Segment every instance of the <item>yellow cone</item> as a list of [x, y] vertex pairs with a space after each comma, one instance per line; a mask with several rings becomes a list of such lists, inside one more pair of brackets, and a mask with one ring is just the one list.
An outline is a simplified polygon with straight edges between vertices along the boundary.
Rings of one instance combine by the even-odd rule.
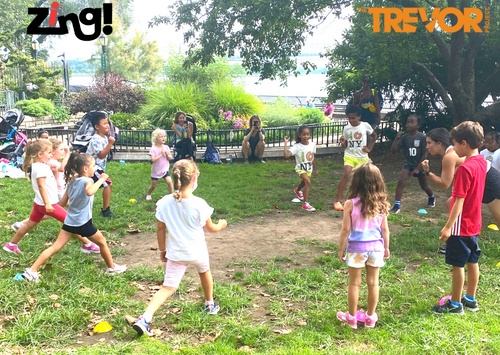
[[497, 231], [499, 231], [499, 227], [495, 224], [491, 224], [487, 226], [489, 227], [487, 228]]
[[132, 198], [128, 200], [130, 201], [128, 202], [132, 203], [136, 203], [137, 202], [136, 199]]
[[112, 326], [106, 321], [102, 321], [95, 325], [95, 326], [93, 330], [96, 333], [102, 333], [109, 332], [111, 329], [112, 331]]

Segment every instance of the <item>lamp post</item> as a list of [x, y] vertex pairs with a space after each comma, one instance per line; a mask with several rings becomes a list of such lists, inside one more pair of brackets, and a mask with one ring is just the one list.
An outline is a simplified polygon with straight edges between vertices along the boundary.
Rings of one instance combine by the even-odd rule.
[[62, 53], [62, 54], [58, 56], [58, 58], [62, 58], [61, 61], [63, 65], [63, 79], [65, 91], [65, 96], [64, 94], [63, 99], [69, 91], [69, 77], [68, 64], [65, 59], [65, 52]]
[[32, 55], [33, 59], [37, 60], [37, 53], [39, 49], [40, 45], [37, 39], [33, 39], [32, 42]]
[[101, 66], [101, 68], [104, 74], [104, 82], [106, 88], [107, 86], [107, 62], [106, 58], [107, 50], [108, 39], [106, 35], [103, 33], [99, 36], [99, 41], [102, 47]]

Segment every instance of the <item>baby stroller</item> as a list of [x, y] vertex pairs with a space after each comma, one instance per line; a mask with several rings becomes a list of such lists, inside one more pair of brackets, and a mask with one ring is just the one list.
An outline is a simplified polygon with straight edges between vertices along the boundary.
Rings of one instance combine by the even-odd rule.
[[[95, 116], [98, 113], [103, 111], [90, 111], [82, 117], [81, 121], [76, 124], [77, 130], [75, 137], [71, 144], [73, 149], [85, 153], [90, 140], [95, 133], [95, 131], [91, 121], [91, 118]], [[117, 134], [118, 130], [109, 119], [110, 125], [110, 130], [109, 135], [117, 138]], [[108, 160], [112, 160], [112, 152], [110, 152]], [[109, 115], [106, 113], [107, 117]]]
[[5, 112], [4, 116], [0, 116], [0, 157], [18, 163], [22, 160], [22, 156], [24, 152], [24, 149], [27, 143], [27, 136], [18, 130], [19, 127], [24, 120], [24, 115], [20, 109], [12, 109]]

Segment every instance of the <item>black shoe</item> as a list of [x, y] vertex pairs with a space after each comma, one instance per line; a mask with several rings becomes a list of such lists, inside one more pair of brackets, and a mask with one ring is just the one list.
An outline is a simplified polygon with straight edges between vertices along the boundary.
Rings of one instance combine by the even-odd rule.
[[101, 215], [104, 217], [109, 218], [113, 218], [116, 216], [111, 212], [110, 207], [105, 208], [107, 209], [101, 209]]
[[432, 312], [439, 314], [447, 314], [445, 313], [453, 314], [457, 314], [464, 315], [463, 306], [461, 303], [459, 306], [454, 306], [451, 304], [451, 300], [448, 300], [443, 306], [439, 305], [432, 307]]
[[443, 246], [439, 247], [438, 253], [441, 254], [446, 254], [446, 246]]
[[464, 308], [468, 309], [467, 310], [475, 312], [479, 310], [479, 308], [477, 300], [471, 301], [467, 300], [464, 295], [464, 297], [462, 297], [461, 302]]
[[400, 206], [396, 205], [395, 204], [389, 212], [391, 214], [399, 214], [401, 210]]
[[428, 201], [427, 207], [435, 207], [435, 202], [436, 198], [434, 197], [430, 197], [429, 196]]

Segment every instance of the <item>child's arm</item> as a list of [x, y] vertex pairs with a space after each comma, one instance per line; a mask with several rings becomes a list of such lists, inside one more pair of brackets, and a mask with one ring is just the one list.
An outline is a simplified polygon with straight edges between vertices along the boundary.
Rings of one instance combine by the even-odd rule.
[[167, 261], [166, 254], [166, 247], [167, 229], [165, 223], [158, 220], [157, 219], [157, 223], [156, 230], [157, 240], [160, 256], [160, 258], [162, 262], [166, 262]]
[[396, 136], [391, 145], [391, 153], [395, 154], [398, 150], [398, 145], [400, 138], [404, 135], [404, 131], [399, 131]]
[[95, 194], [99, 189], [101, 185], [105, 182], [108, 177], [107, 173], [103, 173], [99, 175], [101, 176], [100, 177], [97, 182], [94, 183], [91, 179], [86, 183], [85, 187], [85, 191], [87, 195], [87, 196], [91, 196]]
[[48, 195], [45, 184], [46, 178], [44, 177], [41, 177], [37, 178], [37, 185], [42, 199], [44, 203], [46, 212], [50, 213], [54, 211], [54, 209], [51, 204]]
[[151, 155], [150, 154], [151, 162], [154, 163], [160, 159], [164, 156], [164, 151], [162, 150], [161, 154], [155, 156]]
[[369, 153], [372, 151], [378, 137], [377, 133], [374, 130], [370, 135], [370, 139], [371, 137], [369, 144], [365, 147], [362, 148], [362, 149], [365, 153]]
[[174, 158], [169, 148], [167, 146], [167, 149], [165, 151], [165, 155], [167, 159], [168, 161], [169, 159], [169, 161], [174, 159]]
[[59, 204], [61, 207], [65, 207], [68, 203], [68, 201], [69, 199], [67, 190], [65, 191], [63, 196], [59, 202]]
[[389, 246], [390, 242], [390, 235], [387, 218], [387, 215], [384, 215], [384, 218], [382, 222], [381, 228], [382, 236], [384, 243], [384, 258], [387, 259], [390, 257], [390, 251]]
[[210, 217], [206, 222], [205, 227], [204, 225], [204, 230], [210, 232], [217, 232], [226, 228], [227, 226], [227, 221], [224, 219], [220, 219], [217, 224], [214, 224]]
[[352, 200], [348, 199], [344, 204], [343, 220], [342, 227], [339, 238], [338, 247], [338, 257], [341, 262], [345, 262], [346, 249], [348, 238], [350, 234], [351, 226], [351, 214], [353, 207]]
[[465, 197], [456, 197], [456, 199], [450, 212], [448, 220], [444, 227], [442, 228], [440, 237], [439, 238], [440, 240], [445, 241], [451, 236], [451, 230], [454, 224], [462, 211]]
[[312, 174], [312, 175], [316, 177], [318, 174], [316, 159], [316, 157], [314, 157], [312, 164], [312, 169], [313, 167]]
[[108, 136], [108, 143], [98, 154], [97, 152], [97, 157], [100, 159], [105, 159], [110, 152], [115, 141], [115, 138], [110, 136], [109, 138]]
[[64, 172], [66, 166], [69, 159], [70, 154], [69, 149], [70, 148], [66, 145], [64, 145], [64, 153], [65, 151], [63, 158], [59, 167], [59, 170], [60, 172]]
[[284, 139], [284, 155], [285, 159], [289, 159], [292, 155], [292, 154], [287, 148], [287, 144], [289, 141], [289, 137], [285, 136]]

